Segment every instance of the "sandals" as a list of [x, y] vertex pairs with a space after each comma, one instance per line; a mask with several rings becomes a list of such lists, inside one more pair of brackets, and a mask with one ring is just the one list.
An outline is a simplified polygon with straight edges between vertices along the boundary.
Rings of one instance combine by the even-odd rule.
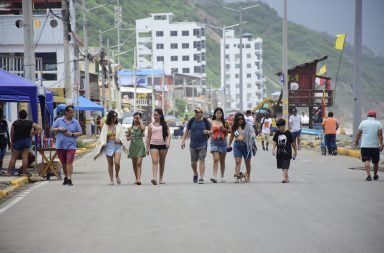
[[151, 182], [153, 185], [157, 185], [157, 183], [156, 179], [152, 179]]
[[121, 184], [121, 181], [119, 177], [116, 177], [116, 180], [117, 184]]

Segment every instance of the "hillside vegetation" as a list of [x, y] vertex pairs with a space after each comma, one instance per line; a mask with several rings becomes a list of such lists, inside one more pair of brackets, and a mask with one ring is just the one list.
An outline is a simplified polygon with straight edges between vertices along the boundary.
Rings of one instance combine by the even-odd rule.
[[[136, 0], [124, 1], [120, 0], [123, 11], [124, 28], [134, 28], [136, 19], [148, 17], [150, 13], [163, 12], [171, 12], [175, 14], [174, 21], [194, 21], [212, 24], [218, 26], [235, 24], [239, 22], [238, 14], [222, 8], [224, 1], [220, 0]], [[243, 13], [243, 20], [248, 22], [243, 27], [243, 31], [251, 33], [263, 39], [263, 65], [264, 75], [269, 79], [275, 82], [267, 81], [267, 93], [273, 92], [280, 89], [275, 83], [279, 82], [274, 73], [281, 71], [282, 47], [282, 20], [274, 9], [263, 3]], [[289, 67], [323, 56], [328, 54], [328, 59], [324, 62], [327, 66], [328, 71], [327, 75], [335, 79], [341, 51], [334, 50], [335, 35], [330, 35], [311, 30], [303, 26], [289, 22], [288, 27], [288, 47]], [[363, 112], [369, 108], [374, 108], [379, 111], [384, 109], [382, 80], [384, 76], [384, 58], [375, 56], [370, 50], [363, 48], [363, 95]], [[353, 102], [352, 93], [353, 47], [347, 43], [344, 50], [338, 81], [336, 95], [336, 101], [334, 111], [343, 113], [344, 118], [348, 119], [352, 118], [352, 110]], [[210, 84], [211, 80], [216, 86], [220, 86], [220, 51], [219, 42], [221, 35], [221, 31], [207, 28], [207, 80]], [[99, 46], [98, 30], [106, 30], [114, 26], [113, 6], [93, 10], [88, 16], [89, 25], [90, 46]], [[130, 41], [122, 47], [121, 52], [134, 47], [134, 31], [123, 31], [121, 42]], [[127, 69], [133, 66], [133, 54], [125, 54], [120, 60]], [[116, 30], [103, 34], [104, 38], [109, 38], [111, 46], [117, 44]], [[88, 8], [106, 2], [103, 0], [87, 0]], [[225, 4], [233, 8], [250, 5], [251, 0], [246, 3]], [[79, 30], [81, 30], [81, 18], [79, 14]]]

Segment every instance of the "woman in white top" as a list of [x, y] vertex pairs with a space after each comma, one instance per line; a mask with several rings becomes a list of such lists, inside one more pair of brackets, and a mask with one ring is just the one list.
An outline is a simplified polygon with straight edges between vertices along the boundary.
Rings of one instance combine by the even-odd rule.
[[[170, 131], [168, 126], [164, 118], [162, 109], [155, 109], [153, 115], [154, 121], [149, 125], [148, 129], [148, 133], [146, 142], [147, 148], [147, 155], [151, 154], [152, 162], [152, 166], [153, 178], [151, 181], [152, 184], [157, 185], [158, 181], [161, 185], [166, 183], [163, 180], [165, 160], [170, 144]], [[157, 181], [158, 169], [160, 165], [160, 175], [159, 180]]]

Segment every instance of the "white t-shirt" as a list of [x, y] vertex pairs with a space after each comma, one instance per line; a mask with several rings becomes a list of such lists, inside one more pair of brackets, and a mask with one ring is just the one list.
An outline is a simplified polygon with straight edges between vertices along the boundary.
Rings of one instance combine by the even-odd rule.
[[272, 123], [272, 119], [271, 118], [265, 119], [267, 118], [263, 119], [262, 124], [262, 133], [266, 134], [270, 134], [270, 128]]
[[301, 123], [304, 124], [308, 124], [309, 122], [309, 117], [308, 116], [304, 114], [304, 115], [301, 116]]
[[291, 128], [291, 132], [296, 132], [301, 130], [301, 126], [300, 125], [301, 121], [301, 117], [298, 115], [294, 116], [296, 115], [292, 115], [289, 117], [289, 121]]

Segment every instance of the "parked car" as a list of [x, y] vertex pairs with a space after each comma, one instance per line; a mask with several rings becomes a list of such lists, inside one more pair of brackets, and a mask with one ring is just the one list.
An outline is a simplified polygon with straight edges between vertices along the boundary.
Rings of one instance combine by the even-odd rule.
[[166, 115], [164, 116], [166, 123], [167, 121], [168, 126], [173, 127], [180, 126], [181, 124], [180, 120], [178, 119], [180, 118], [175, 117], [172, 115]]

